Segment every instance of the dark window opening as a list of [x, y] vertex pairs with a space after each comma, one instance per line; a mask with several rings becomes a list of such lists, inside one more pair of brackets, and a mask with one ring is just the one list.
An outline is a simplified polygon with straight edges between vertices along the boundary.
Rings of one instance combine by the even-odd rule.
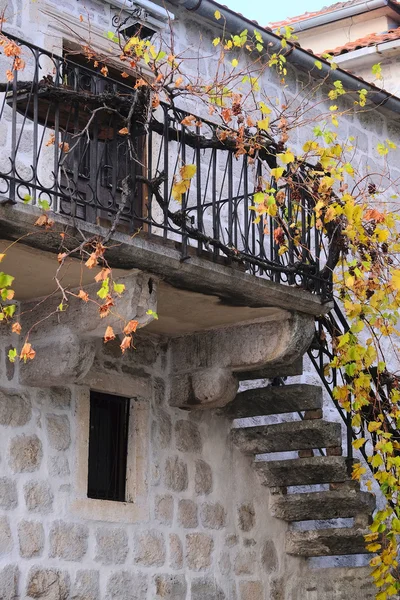
[[126, 483], [129, 413], [130, 399], [96, 392], [90, 392], [90, 421], [89, 444], [88, 479], [88, 498], [121, 501], [126, 501]]

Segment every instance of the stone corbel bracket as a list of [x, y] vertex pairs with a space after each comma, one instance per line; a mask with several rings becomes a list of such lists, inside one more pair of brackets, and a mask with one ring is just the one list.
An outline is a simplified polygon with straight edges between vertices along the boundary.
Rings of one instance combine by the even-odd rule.
[[169, 347], [170, 357], [170, 387], [169, 402], [171, 406], [188, 410], [222, 407], [234, 399], [238, 389], [238, 373], [256, 371], [264, 367], [280, 370], [287, 364], [291, 364], [305, 353], [311, 342], [314, 332], [314, 318], [307, 314], [285, 312], [286, 318], [275, 321], [270, 319], [200, 332], [171, 339]]
[[[36, 352], [36, 358], [20, 367], [19, 380], [24, 385], [46, 387], [79, 383], [88, 373], [94, 361], [97, 341], [102, 339], [107, 326], [112, 326], [116, 335], [122, 332], [124, 321], [137, 320], [141, 329], [153, 320], [155, 316], [147, 311], [157, 312], [157, 282], [149, 275], [140, 271], [136, 271], [118, 279], [118, 283], [125, 283], [125, 291], [116, 301], [109, 315], [101, 319], [96, 305], [71, 296], [66, 310], [49, 316], [59, 303], [60, 298], [45, 302], [38, 306], [38, 302], [23, 303], [21, 307], [23, 336], [33, 327], [33, 331], [29, 336], [29, 340]], [[96, 291], [100, 288], [98, 283], [94, 288], [84, 287], [91, 297], [96, 297]], [[38, 327], [33, 326], [41, 321]]]

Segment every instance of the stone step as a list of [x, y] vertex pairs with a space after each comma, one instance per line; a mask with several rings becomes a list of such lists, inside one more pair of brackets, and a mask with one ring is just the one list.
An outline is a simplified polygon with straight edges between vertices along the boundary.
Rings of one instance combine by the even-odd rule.
[[250, 389], [238, 394], [233, 401], [220, 412], [233, 419], [269, 415], [299, 412], [322, 409], [322, 389], [316, 386], [304, 384], [290, 384], [292, 385], [274, 386], [270, 386], [263, 388]]
[[314, 530], [297, 530], [287, 532], [285, 549], [288, 554], [299, 556], [308, 557], [343, 555], [360, 554], [368, 554], [363, 536], [371, 532], [368, 528], [363, 529], [355, 527], [349, 528], [337, 528]]
[[231, 434], [232, 441], [246, 454], [260, 454], [274, 452], [280, 452], [341, 446], [341, 428], [340, 424], [321, 420], [305, 420], [301, 421], [296, 421], [252, 427], [232, 429]]
[[325, 483], [342, 482], [347, 481], [350, 477], [351, 467], [352, 463], [349, 461], [350, 472], [348, 472], [347, 464], [348, 462], [344, 457], [338, 456], [315, 456], [317, 457], [272, 461], [256, 461], [254, 464], [257, 471], [263, 484], [272, 487], [280, 487], [306, 485], [316, 485]]
[[374, 511], [376, 504], [375, 496], [371, 493], [348, 489], [341, 490], [304, 493], [298, 494], [299, 493], [272, 496], [270, 507], [272, 515], [280, 519], [290, 522], [295, 521], [318, 520], [345, 518], [351, 518], [361, 514], [370, 515]]

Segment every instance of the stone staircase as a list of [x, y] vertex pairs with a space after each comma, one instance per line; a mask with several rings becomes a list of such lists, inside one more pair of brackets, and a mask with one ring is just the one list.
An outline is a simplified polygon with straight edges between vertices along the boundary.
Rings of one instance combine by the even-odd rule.
[[[375, 507], [375, 495], [360, 490], [360, 484], [351, 480], [352, 465], [342, 456], [342, 434], [340, 424], [324, 420], [322, 408], [322, 389], [316, 386], [299, 384], [281, 386], [252, 389], [239, 393], [233, 401], [223, 409], [223, 413], [231, 420], [276, 416], [292, 413], [300, 415], [301, 419], [261, 425], [247, 421], [245, 425], [235, 423], [231, 433], [232, 440], [244, 453], [255, 456], [253, 464], [263, 484], [271, 488], [271, 511], [274, 516], [291, 523], [303, 522], [301, 528], [291, 528], [286, 535], [286, 550], [288, 554], [305, 557], [336, 556], [368, 553], [365, 548], [364, 535], [369, 532], [368, 525]], [[273, 456], [263, 457], [257, 455], [296, 451], [297, 458], [275, 460]], [[323, 491], [311, 491], [303, 486], [320, 486], [326, 484]], [[350, 526], [334, 523], [339, 519], [353, 519]], [[289, 488], [301, 486], [300, 490]]]

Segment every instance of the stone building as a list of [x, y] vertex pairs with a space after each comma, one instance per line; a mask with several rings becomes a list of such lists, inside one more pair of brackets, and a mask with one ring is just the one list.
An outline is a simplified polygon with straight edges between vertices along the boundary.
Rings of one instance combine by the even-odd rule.
[[[52, 77], [48, 87], [87, 90], [86, 103], [114, 85], [128, 94], [125, 83], [90, 72], [78, 57], [63, 58], [64, 49], [76, 48], [78, 34], [87, 35], [79, 15], [89, 14], [94, 46], [107, 51], [105, 32], [119, 19], [141, 20], [152, 32], [165, 26], [168, 9], [177, 48], [202, 48], [210, 54], [219, 31], [213, 15], [219, 7], [229, 32], [236, 33], [255, 24], [210, 0], [164, 3], [76, 0], [67, 2], [14, 0], [6, 4], [6, 32], [18, 37], [27, 64], [21, 88], [16, 77], [3, 92], [0, 119], [0, 191], [2, 196], [0, 232], [4, 271], [13, 273], [22, 326], [36, 350], [35, 361], [9, 363], [7, 351], [16, 343], [15, 335], [2, 330], [0, 413], [0, 598], [59, 600], [261, 600], [372, 599], [374, 595], [365, 561], [348, 563], [339, 557], [364, 554], [363, 535], [374, 507], [374, 497], [350, 482], [346, 447], [342, 450], [342, 428], [329, 409], [322, 414], [322, 384], [309, 359], [303, 360], [314, 338], [315, 319], [332, 311], [325, 279], [277, 258], [273, 244], [251, 222], [248, 209], [255, 188], [247, 189], [245, 158], [237, 161], [226, 147], [194, 153], [199, 173], [212, 173], [212, 187], [200, 179], [194, 182], [194, 199], [183, 207], [190, 219], [180, 225], [155, 204], [151, 218], [130, 204], [122, 227], [113, 232], [108, 261], [127, 290], [116, 309], [141, 323], [133, 351], [121, 354], [118, 340], [103, 344], [104, 323], [113, 325], [111, 316], [100, 323], [89, 304], [72, 298], [67, 312], [56, 311], [60, 298], [53, 299], [55, 254], [59, 251], [60, 232], [73, 243], [81, 235], [108, 234], [103, 222], [118, 210], [121, 194], [116, 164], [123, 165], [124, 147], [114, 146], [117, 123], [95, 127], [87, 146], [76, 150], [74, 162], [60, 166], [59, 145], [75, 131], [66, 124], [70, 115], [79, 125], [80, 107], [65, 99], [53, 101], [46, 86], [37, 86], [43, 77]], [[366, 170], [384, 168], [383, 158], [376, 153], [376, 140], [388, 137], [400, 114], [400, 100], [371, 85], [368, 111], [342, 119], [342, 135], [354, 137], [359, 164]], [[169, 169], [178, 151], [177, 124], [165, 128], [168, 106], [157, 111], [158, 124], [144, 132], [147, 169]], [[332, 77], [327, 64], [315, 69], [315, 56], [295, 46], [288, 55], [287, 95], [301, 99], [306, 78]], [[72, 289], [90, 285], [91, 279], [82, 275], [80, 261], [71, 259], [62, 281]], [[51, 204], [54, 227], [39, 230], [33, 226], [43, 199]], [[354, 92], [369, 85], [339, 68], [334, 76]], [[246, 261], [236, 261], [219, 250], [230, 243], [246, 255]], [[280, 47], [280, 38], [259, 27], [265, 45]], [[271, 70], [262, 83], [280, 95], [278, 78]], [[286, 386], [270, 386], [270, 382], [287, 376]], [[10, 62], [1, 54], [1, 78]], [[398, 179], [394, 151], [391, 178]], [[45, 145], [51, 131], [56, 143]], [[139, 221], [142, 233], [132, 237]], [[9, 252], [9, 240], [18, 241]]]

